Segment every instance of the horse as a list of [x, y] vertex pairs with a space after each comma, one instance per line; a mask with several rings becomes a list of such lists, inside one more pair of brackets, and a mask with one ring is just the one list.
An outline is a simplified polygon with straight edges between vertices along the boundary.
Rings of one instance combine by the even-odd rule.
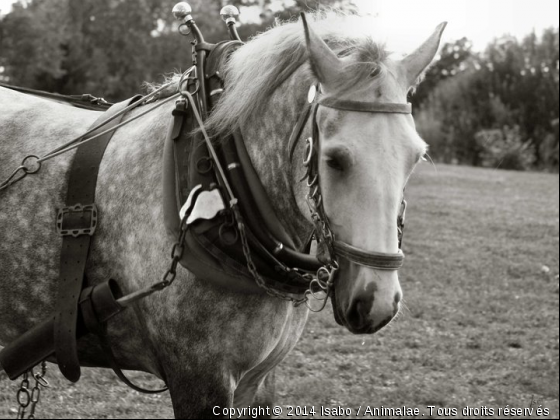
[[[300, 180], [306, 171], [300, 163], [306, 152], [303, 140], [296, 143], [292, 164], [285, 145], [305, 103], [309, 86], [318, 82], [324, 95], [348, 100], [404, 104], [437, 52], [444, 24], [440, 25], [415, 51], [404, 57], [395, 57], [364, 33], [356, 33], [360, 17], [316, 14], [307, 26], [297, 22], [284, 23], [259, 35], [235, 51], [225, 66], [226, 91], [206, 124], [214, 132], [241, 131], [254, 166], [280, 220], [298, 247], [303, 248], [313, 228], [306, 199], [307, 187]], [[306, 324], [309, 309], [265, 294], [243, 294], [221, 288], [181, 268], [171, 288], [141, 300], [109, 323], [108, 330], [117, 362], [122, 368], [149, 372], [166, 381], [176, 418], [204, 418], [222, 414], [225, 407], [271, 406], [274, 401], [274, 369], [295, 346]], [[319, 171], [323, 205], [334, 234], [343, 241], [366, 250], [389, 253], [398, 252], [397, 218], [405, 184], [428, 147], [416, 132], [411, 114], [353, 112], [320, 106], [316, 118], [320, 138]], [[117, 130], [107, 149], [99, 171], [96, 200], [103, 218], [92, 246], [87, 267], [87, 283], [94, 286], [113, 277], [127, 294], [159, 280], [169, 264], [169, 250], [174, 241], [162, 226], [162, 153], [173, 104], [167, 104]], [[0, 192], [0, 344], [5, 345], [54, 313], [61, 241], [54, 229], [55, 210], [62, 207], [73, 151], [48, 162], [38, 175], [26, 178]], [[80, 136], [99, 117], [99, 112], [77, 108], [0, 88], [0, 166], [3, 176], [27, 154], [42, 155], [70, 139]], [[336, 321], [354, 334], [372, 334], [387, 325], [398, 312], [402, 295], [396, 270], [382, 271], [341, 259], [331, 298]], [[107, 362], [96, 338], [86, 337], [79, 342], [79, 356], [82, 366], [107, 367]], [[312, 129], [308, 123], [301, 137], [308, 137]], [[126, 115], [125, 120], [143, 111], [139, 108]]]

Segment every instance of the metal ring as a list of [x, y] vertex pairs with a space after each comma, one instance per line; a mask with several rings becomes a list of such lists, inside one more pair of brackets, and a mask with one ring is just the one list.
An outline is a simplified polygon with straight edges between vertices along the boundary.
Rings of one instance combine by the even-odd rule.
[[[186, 23], [181, 23], [183, 24], [179, 25], [178, 30], [179, 33], [184, 36], [188, 36], [191, 32], [190, 28], [189, 27]], [[184, 27], [188, 29], [185, 31]]]
[[[27, 155], [23, 160], [21, 164], [25, 173], [28, 174], [34, 174], [38, 172], [40, 170], [41, 166], [40, 158], [38, 156], [34, 155]], [[36, 169], [28, 169], [30, 168], [26, 165], [26, 161], [29, 159], [36, 159], [36, 161], [32, 164], [36, 165]]]
[[171, 258], [172, 260], [176, 258], [180, 259], [181, 258], [182, 258], [184, 251], [184, 247], [178, 243], [175, 243], [172, 248], [171, 254]]
[[[199, 174], [206, 174], [210, 172], [213, 168], [213, 161], [211, 157], [203, 157], [198, 160], [196, 164], [197, 170]], [[203, 163], [204, 162], [208, 162], [207, 164], [207, 168], [204, 167], [203, 166], [201, 170], [201, 163]]]
[[304, 158], [303, 165], [307, 166], [310, 163], [314, 153], [313, 146], [313, 142], [311, 137], [306, 138], [306, 152], [307, 156], [308, 157]]
[[308, 187], [312, 187], [313, 186], [317, 183], [318, 179], [318, 174], [315, 174], [311, 180], [311, 182], [308, 177], [307, 185]]
[[[237, 229], [233, 228], [226, 223], [222, 223], [218, 231], [220, 240], [224, 245], [230, 246], [233, 245], [238, 241], [239, 235]], [[226, 240], [225, 237], [225, 232], [227, 232], [227, 230], [228, 230], [234, 233], [233, 238], [232, 240]]]
[[21, 388], [17, 391], [16, 398], [21, 407], [25, 408], [28, 407], [31, 401], [31, 395], [28, 389], [26, 388]]
[[228, 227], [232, 227], [235, 226], [236, 222], [236, 220], [234, 215], [232, 212], [228, 212], [225, 217], [225, 220], [223, 224], [224, 225]]
[[31, 392], [31, 402], [35, 404], [37, 404], [40, 400], [40, 398], [41, 392], [39, 387], [34, 387]]
[[[313, 295], [313, 294], [309, 289], [305, 292], [304, 297], [304, 301], [307, 308], [311, 311], [317, 313], [317, 312], [321, 312], [325, 307], [328, 301], [328, 296], [324, 299], [316, 299]], [[310, 304], [310, 299], [307, 297], [311, 295], [312, 296], [313, 296], [315, 300], [319, 301], [323, 301], [322, 305], [317, 309], [313, 308]]]
[[[309, 289], [310, 293], [311, 291], [311, 296], [315, 299], [319, 301], [325, 300], [327, 296], [323, 297], [318, 296], [317, 293], [327, 293], [328, 289], [327, 285], [322, 285], [321, 282], [316, 279], [314, 279], [310, 282]], [[313, 285], [316, 283], [320, 290], [319, 289], [316, 293], [313, 289]]]
[[[183, 97], [187, 96], [188, 93], [192, 95], [196, 94], [198, 91], [200, 86], [196, 71], [196, 67], [192, 65], [192, 67], [185, 71], [181, 76], [179, 82], [179, 86], [178, 90]], [[195, 82], [195, 87], [193, 91], [189, 91], [190, 82], [194, 80]], [[194, 72], [194, 76], [191, 77], [191, 73]], [[184, 86], [186, 82], [186, 87]]]
[[37, 372], [34, 376], [35, 379], [40, 386], [47, 388], [50, 386], [49, 382], [42, 376], [38, 373]]
[[324, 266], [321, 266], [317, 271], [317, 272], [316, 276], [318, 280], [320, 277], [320, 275], [324, 275], [326, 278], [327, 281], [330, 276], [330, 272], [328, 268]]
[[313, 189], [311, 190], [309, 195], [311, 199], [315, 199], [319, 193], [320, 196], [320, 192], [319, 185], [315, 185]]

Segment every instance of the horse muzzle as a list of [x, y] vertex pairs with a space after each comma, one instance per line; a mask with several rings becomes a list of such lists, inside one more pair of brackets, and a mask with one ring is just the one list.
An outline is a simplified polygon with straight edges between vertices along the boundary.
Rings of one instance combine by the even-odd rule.
[[342, 261], [337, 277], [332, 295], [332, 301], [335, 320], [341, 325], [345, 326], [349, 331], [355, 334], [373, 334], [389, 324], [399, 311], [402, 294], [396, 270], [382, 271], [365, 267], [346, 261]]

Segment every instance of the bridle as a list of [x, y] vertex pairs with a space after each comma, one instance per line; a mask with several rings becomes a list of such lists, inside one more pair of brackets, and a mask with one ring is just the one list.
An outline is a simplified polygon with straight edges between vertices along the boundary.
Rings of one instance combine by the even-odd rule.
[[412, 114], [411, 104], [354, 101], [350, 100], [341, 100], [327, 96], [322, 96], [317, 85], [312, 85], [308, 95], [308, 103], [293, 131], [288, 144], [290, 161], [306, 121], [311, 117], [312, 121], [312, 136], [306, 139], [303, 164], [306, 169], [306, 173], [302, 180], [307, 182], [309, 191], [306, 197], [312, 220], [314, 225], [318, 248], [317, 257], [322, 263], [338, 268], [337, 256], [357, 264], [378, 270], [393, 271], [401, 268], [404, 261], [404, 255], [401, 249], [402, 244], [406, 207], [406, 202], [403, 197], [399, 214], [397, 220], [399, 252], [395, 253], [386, 253], [367, 251], [337, 239], [330, 226], [328, 217], [324, 209], [321, 191], [318, 166], [319, 134], [317, 122], [317, 113], [319, 106], [340, 110], [356, 112], [403, 114]]

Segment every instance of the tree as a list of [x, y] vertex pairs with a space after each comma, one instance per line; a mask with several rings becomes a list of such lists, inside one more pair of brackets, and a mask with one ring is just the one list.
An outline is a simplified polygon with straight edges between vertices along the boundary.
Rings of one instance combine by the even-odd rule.
[[412, 97], [411, 101], [415, 107], [420, 106], [428, 97], [431, 91], [441, 82], [471, 68], [474, 56], [472, 49], [472, 43], [465, 37], [453, 42], [447, 43], [442, 47], [438, 58], [433, 65], [429, 67], [424, 76], [424, 79]]
[[[420, 98], [414, 100], [421, 105], [416, 114], [419, 130], [431, 144], [434, 157], [445, 161], [481, 165], [504, 160], [512, 168], [524, 168], [558, 170], [558, 146], [554, 123], [558, 118], [559, 111], [558, 54], [558, 29], [547, 29], [540, 38], [531, 33], [521, 41], [511, 37], [504, 37], [494, 40], [482, 54], [475, 54], [467, 50], [464, 55], [452, 53], [461, 51], [460, 47], [444, 47], [442, 58], [428, 73], [426, 81], [431, 81], [419, 90]], [[444, 60], [451, 55], [460, 62]], [[490, 157], [493, 152], [498, 159]]]
[[[0, 64], [4, 69], [2, 77], [13, 84], [65, 94], [74, 94], [86, 92], [105, 97], [109, 100], [120, 100], [137, 92], [144, 81], [154, 81], [160, 79], [162, 74], [184, 70], [190, 65], [190, 37], [184, 38], [177, 33], [177, 25], [171, 13], [176, 0], [31, 0], [26, 7], [16, 2], [12, 11], [0, 22]], [[227, 2], [220, 0], [191, 0], [193, 15], [208, 42], [213, 42], [228, 39], [227, 29], [219, 17], [220, 8]], [[296, 15], [301, 11], [317, 7], [318, 1], [298, 1], [271, 15], [267, 13], [270, 1], [236, 0], [232, 2], [241, 8], [255, 6], [263, 8], [262, 21], [240, 26], [240, 34], [244, 40], [267, 28], [277, 16], [283, 19]], [[350, 3], [330, 0], [320, 3], [333, 5]]]

